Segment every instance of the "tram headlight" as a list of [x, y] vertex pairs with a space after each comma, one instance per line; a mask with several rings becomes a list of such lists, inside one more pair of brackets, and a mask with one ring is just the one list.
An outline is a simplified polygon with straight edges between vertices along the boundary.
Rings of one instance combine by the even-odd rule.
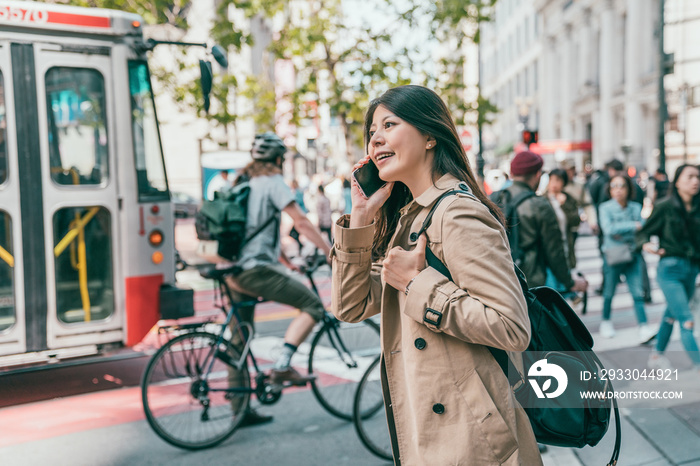
[[148, 240], [151, 245], [155, 247], [158, 247], [162, 245], [164, 238], [162, 231], [156, 229], [156, 230], [151, 231], [148, 237]]

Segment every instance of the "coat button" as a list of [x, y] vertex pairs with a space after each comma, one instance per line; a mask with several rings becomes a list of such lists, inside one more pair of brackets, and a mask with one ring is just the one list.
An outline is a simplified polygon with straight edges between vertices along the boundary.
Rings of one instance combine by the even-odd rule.
[[445, 410], [444, 406], [442, 404], [438, 403], [435, 403], [432, 408], [435, 414], [443, 414]]
[[426, 341], [422, 338], [417, 338], [414, 342], [415, 347], [419, 350], [423, 350], [426, 346]]
[[418, 238], [418, 234], [415, 232], [414, 232], [410, 234], [410, 241], [415, 242], [416, 242]]

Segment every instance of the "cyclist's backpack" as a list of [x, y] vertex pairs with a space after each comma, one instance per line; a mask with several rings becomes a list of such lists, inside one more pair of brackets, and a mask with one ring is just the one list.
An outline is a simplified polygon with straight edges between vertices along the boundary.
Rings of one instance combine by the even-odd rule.
[[276, 214], [271, 217], [247, 237], [245, 236], [250, 188], [248, 179], [241, 179], [229, 190], [215, 192], [213, 201], [205, 200], [196, 217], [195, 224], [197, 236], [200, 241], [218, 241], [217, 254], [227, 260], [236, 261], [244, 245], [264, 229], [277, 218]]
[[519, 235], [519, 225], [520, 221], [517, 211], [518, 206], [528, 199], [535, 196], [534, 191], [526, 191], [521, 193], [513, 198], [512, 194], [506, 189], [495, 192], [490, 196], [491, 200], [495, 202], [504, 213], [506, 220], [506, 232], [509, 242], [511, 250], [511, 255], [515, 264], [521, 268], [524, 257], [524, 251], [520, 248]]
[[[525, 276], [515, 263], [514, 268], [527, 304], [531, 328], [531, 339], [528, 348], [522, 354], [524, 374], [520, 374], [506, 352], [502, 349], [488, 348], [508, 378], [516, 397], [527, 413], [538, 442], [551, 445], [582, 448], [586, 445], [595, 446], [603, 437], [609, 426], [612, 408], [615, 413], [616, 443], [609, 465], [614, 465], [619, 456], [621, 440], [621, 424], [616, 399], [607, 397], [615, 391], [609, 381], [596, 376], [604, 366], [593, 351], [593, 338], [574, 311], [558, 292], [548, 287], [528, 288]], [[568, 376], [567, 386], [563, 393], [555, 397], [547, 396], [559, 389], [559, 379], [554, 377], [558, 383], [555, 391], [547, 390], [552, 383], [551, 377], [544, 382], [543, 389], [538, 384], [541, 377], [536, 376], [538, 370], [546, 369], [549, 364], [559, 366]], [[461, 183], [458, 190], [448, 191], [440, 197], [430, 211], [419, 232], [411, 234], [412, 239], [417, 238], [428, 228], [436, 208], [445, 197], [456, 194], [465, 194], [478, 201], [465, 183]], [[428, 264], [451, 280], [451, 274], [445, 265], [426, 246], [426, 259]], [[605, 394], [601, 397], [583, 398], [582, 392]], [[585, 378], [580, 374], [592, 374]]]

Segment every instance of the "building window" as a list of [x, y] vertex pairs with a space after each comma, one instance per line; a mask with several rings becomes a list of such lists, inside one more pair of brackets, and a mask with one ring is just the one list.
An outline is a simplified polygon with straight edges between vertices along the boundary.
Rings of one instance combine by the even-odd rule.
[[537, 59], [533, 64], [533, 93], [536, 93], [538, 90], [538, 74], [537, 69], [538, 63]]

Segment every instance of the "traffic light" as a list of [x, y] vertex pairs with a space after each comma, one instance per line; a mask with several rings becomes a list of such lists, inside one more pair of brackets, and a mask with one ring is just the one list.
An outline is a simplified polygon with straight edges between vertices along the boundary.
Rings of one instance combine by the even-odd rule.
[[523, 130], [522, 133], [522, 141], [529, 147], [530, 144], [533, 144], [538, 142], [538, 131], [536, 130]]

